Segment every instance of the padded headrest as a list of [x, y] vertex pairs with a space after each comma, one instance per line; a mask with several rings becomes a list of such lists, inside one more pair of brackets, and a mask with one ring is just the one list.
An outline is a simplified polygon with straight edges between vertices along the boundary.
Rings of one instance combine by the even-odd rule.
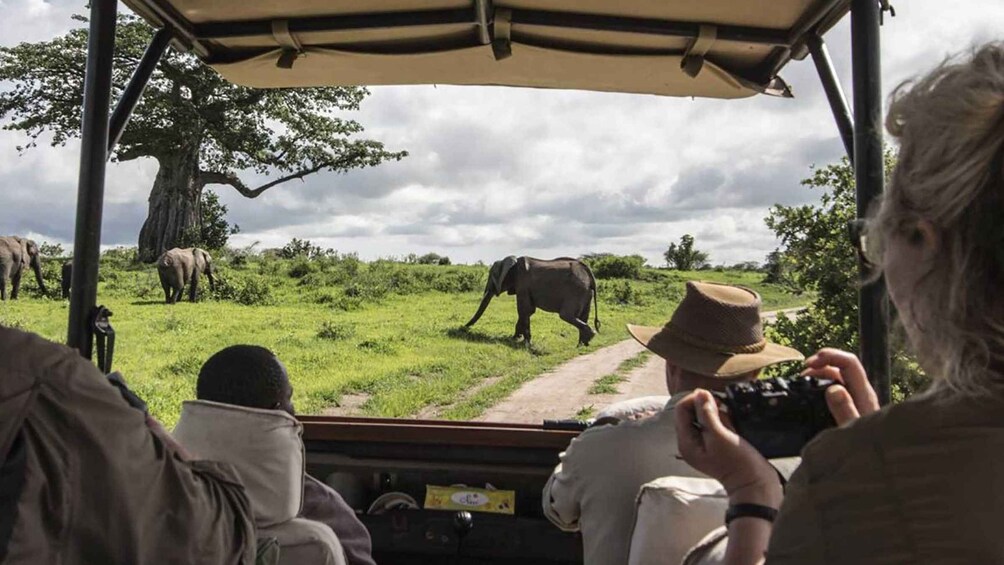
[[636, 513], [629, 554], [629, 565], [642, 565], [654, 563], [680, 563], [689, 550], [710, 532], [722, 525], [728, 505], [728, 497], [720, 483], [712, 479], [669, 476], [657, 479], [642, 486], [636, 499]]
[[266, 527], [290, 520], [300, 512], [302, 506], [305, 465], [304, 447], [302, 441], [302, 425], [292, 416], [282, 411], [257, 409], [206, 401], [187, 401], [182, 404], [181, 415], [172, 435], [197, 458], [225, 462], [234, 466], [239, 474], [249, 496], [257, 527]]

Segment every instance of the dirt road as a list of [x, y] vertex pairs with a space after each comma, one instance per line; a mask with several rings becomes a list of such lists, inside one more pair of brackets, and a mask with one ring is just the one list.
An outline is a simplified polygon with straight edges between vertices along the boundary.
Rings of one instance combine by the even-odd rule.
[[[545, 419], [559, 419], [590, 416], [613, 402], [642, 396], [667, 394], [664, 373], [664, 360], [649, 354], [639, 366], [629, 369], [625, 368], [638, 362], [645, 349], [632, 338], [585, 355], [579, 356], [525, 384], [506, 399], [484, 413], [478, 421], [538, 423]], [[801, 308], [763, 313], [764, 322], [769, 323], [775, 319], [778, 313], [795, 313]], [[594, 386], [600, 379], [620, 382], [604, 387]]]

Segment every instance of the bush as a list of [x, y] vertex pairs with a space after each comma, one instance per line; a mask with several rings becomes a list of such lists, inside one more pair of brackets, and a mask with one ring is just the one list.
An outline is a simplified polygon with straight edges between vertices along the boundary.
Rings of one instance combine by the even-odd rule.
[[298, 257], [291, 265], [288, 271], [288, 275], [293, 278], [301, 279], [309, 274], [313, 273], [315, 270], [310, 261], [304, 257]]
[[325, 255], [320, 247], [313, 245], [311, 241], [307, 240], [301, 240], [297, 238], [293, 238], [290, 242], [285, 245], [278, 253], [281, 258], [288, 259], [292, 259], [300, 257], [311, 259]]
[[216, 275], [215, 292], [212, 293], [212, 297], [218, 300], [225, 300], [248, 306], [257, 305], [272, 305], [275, 301], [267, 279], [260, 276], [250, 275], [242, 277]]
[[355, 335], [356, 331], [355, 325], [349, 322], [329, 321], [325, 321], [321, 326], [317, 334], [318, 338], [330, 340], [342, 340], [347, 339]]
[[646, 262], [645, 258], [639, 255], [620, 256], [609, 254], [599, 254], [582, 258], [590, 267], [597, 278], [605, 279], [610, 278], [620, 278], [637, 280], [642, 278], [642, 270]]
[[[450, 265], [451, 263], [449, 258], [445, 256], [441, 256], [436, 253], [428, 253], [407, 262], [413, 262], [418, 264], [431, 265]], [[410, 260], [414, 255], [409, 255]]]

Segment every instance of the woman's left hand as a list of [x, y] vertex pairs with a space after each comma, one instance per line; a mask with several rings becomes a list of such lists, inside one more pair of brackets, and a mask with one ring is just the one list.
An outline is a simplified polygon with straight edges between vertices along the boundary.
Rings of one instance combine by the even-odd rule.
[[698, 389], [679, 402], [675, 408], [675, 416], [679, 450], [684, 460], [696, 469], [721, 482], [735, 504], [739, 502], [760, 504], [778, 508], [782, 497], [781, 488], [776, 471], [752, 446], [730, 428], [726, 415], [720, 412], [715, 399], [708, 391]]

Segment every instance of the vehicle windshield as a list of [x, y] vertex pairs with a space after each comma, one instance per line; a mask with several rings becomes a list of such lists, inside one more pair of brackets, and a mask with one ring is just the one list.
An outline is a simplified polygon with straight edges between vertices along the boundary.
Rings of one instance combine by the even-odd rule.
[[[727, 100], [557, 89], [431, 85], [258, 90], [228, 84], [192, 55], [171, 50], [153, 78], [109, 163], [97, 302], [110, 308], [117, 338], [113, 365], [167, 426], [176, 422], [182, 401], [195, 399], [198, 374], [209, 356], [231, 344], [254, 344], [270, 349], [287, 368], [297, 414], [538, 423], [546, 419], [588, 420], [618, 399], [667, 394], [663, 363], [628, 336], [626, 324], [665, 325], [690, 279], [743, 285], [760, 293], [764, 312], [786, 312], [792, 320], [823, 302], [854, 305], [856, 257], [841, 229], [853, 216], [853, 173], [810, 59], [791, 61], [782, 72], [795, 98], [759, 95]], [[86, 50], [86, 24], [70, 19], [80, 6], [54, 4], [41, 16], [22, 1], [0, 26], [0, 181], [5, 187], [1, 230], [38, 243], [39, 274], [24, 273], [19, 299], [0, 303], [0, 324], [32, 330], [59, 342], [66, 336], [67, 302], [60, 290], [73, 246], [81, 79]], [[885, 26], [884, 90], [986, 30], [979, 10], [962, 11], [931, 1], [901, 14], [895, 26]], [[147, 23], [123, 9], [115, 81], [119, 93], [154, 32]], [[171, 249], [205, 249], [209, 262], [195, 254], [183, 291], [165, 280], [163, 256]], [[840, 82], [850, 84], [849, 23], [846, 19], [826, 34]], [[590, 276], [559, 285], [514, 275], [549, 271], [531, 260], [559, 259], [561, 269], [583, 264]], [[538, 296], [584, 294], [571, 312], [523, 300], [524, 283]], [[807, 321], [777, 325], [773, 339], [808, 348]], [[850, 319], [821, 332], [826, 339], [854, 334]], [[811, 246], [818, 232], [833, 237], [825, 245]], [[60, 56], [42, 61], [31, 46]], [[165, 69], [190, 70], [183, 79]], [[59, 91], [66, 80], [74, 95]], [[834, 281], [842, 292], [827, 295]]]

